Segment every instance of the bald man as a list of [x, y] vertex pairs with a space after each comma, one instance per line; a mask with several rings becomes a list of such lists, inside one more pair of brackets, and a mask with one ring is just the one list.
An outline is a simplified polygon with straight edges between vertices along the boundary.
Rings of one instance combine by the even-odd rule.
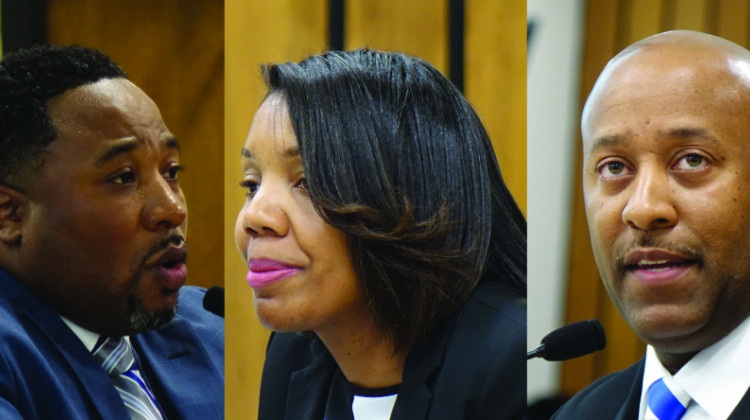
[[576, 396], [557, 413], [555, 419], [750, 419], [750, 397], [745, 396], [750, 384], [750, 178], [750, 52], [726, 40], [697, 32], [675, 31], [652, 36], [625, 49], [606, 66], [588, 98], [582, 116], [584, 200], [594, 255], [603, 283], [615, 305], [636, 334], [648, 344], [645, 358], [629, 368], [599, 380]]

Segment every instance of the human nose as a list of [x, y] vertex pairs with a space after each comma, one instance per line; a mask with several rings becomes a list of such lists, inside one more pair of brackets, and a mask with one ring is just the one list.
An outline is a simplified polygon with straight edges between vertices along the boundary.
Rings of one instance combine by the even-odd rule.
[[677, 221], [677, 212], [671, 200], [671, 194], [667, 174], [661, 174], [656, 170], [641, 170], [635, 180], [634, 188], [622, 213], [622, 219], [624, 223], [633, 228], [641, 230], [647, 230], [667, 228], [674, 226]]
[[182, 225], [185, 221], [187, 216], [186, 212], [185, 199], [178, 185], [171, 183], [160, 176], [157, 181], [151, 183], [144, 193], [145, 195], [145, 205], [142, 216], [143, 222], [147, 229], [154, 231], [165, 228], [171, 229]]
[[283, 198], [283, 192], [274, 189], [267, 184], [260, 186], [253, 196], [247, 200], [239, 216], [241, 218], [244, 232], [250, 237], [271, 235], [281, 237], [285, 236], [288, 232], [289, 226], [289, 221], [282, 202]]

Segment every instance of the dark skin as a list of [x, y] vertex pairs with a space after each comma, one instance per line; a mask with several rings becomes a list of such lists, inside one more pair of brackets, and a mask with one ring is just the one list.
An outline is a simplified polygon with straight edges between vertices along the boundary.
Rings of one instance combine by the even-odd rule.
[[615, 305], [639, 337], [654, 347], [661, 363], [674, 374], [698, 352], [722, 339], [750, 315], [750, 256], [743, 244], [750, 243], [750, 223], [744, 215], [750, 214], [750, 141], [750, 119], [746, 111], [750, 105], [750, 79], [743, 69], [750, 64], [749, 52], [719, 38], [687, 31], [677, 31], [651, 37], [625, 50], [606, 67], [587, 101], [582, 120], [585, 204], [595, 258], [603, 281]]
[[98, 82], [69, 90], [48, 101], [48, 111], [59, 133], [58, 137], [47, 146], [43, 165], [8, 185], [0, 185], [0, 265], [57, 311], [83, 327], [101, 334], [118, 336], [138, 332], [134, 315], [146, 317], [146, 324], [157, 318], [166, 323], [173, 316], [179, 288], [184, 282], [186, 211], [185, 200], [177, 182], [179, 169], [179, 146], [165, 125], [155, 105], [140, 89], [125, 79], [105, 79]]

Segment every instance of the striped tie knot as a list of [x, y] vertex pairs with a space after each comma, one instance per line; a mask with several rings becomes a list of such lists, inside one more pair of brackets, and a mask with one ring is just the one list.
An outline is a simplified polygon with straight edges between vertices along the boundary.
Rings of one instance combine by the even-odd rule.
[[683, 415], [691, 399], [690, 396], [669, 378], [665, 377], [654, 382], [647, 391], [646, 399], [648, 409], [646, 419], [668, 420], [679, 420]]
[[99, 362], [110, 377], [132, 419], [137, 420], [162, 420], [163, 416], [153, 395], [143, 380], [135, 362], [133, 351], [127, 339], [120, 337], [101, 338], [93, 350], [93, 355]]

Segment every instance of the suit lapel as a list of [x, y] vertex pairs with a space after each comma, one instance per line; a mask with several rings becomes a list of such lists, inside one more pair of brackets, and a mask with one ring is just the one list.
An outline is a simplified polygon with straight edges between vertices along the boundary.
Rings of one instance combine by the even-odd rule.
[[[637, 420], [639, 416], [639, 412], [642, 386], [643, 376], [645, 363], [645, 359], [641, 359], [635, 366], [636, 367], [628, 370], [633, 372], [630, 380], [631, 384], [630, 388], [614, 420]], [[611, 397], [616, 398], [616, 396]]]
[[750, 418], [750, 392], [746, 392], [746, 393], [732, 412], [728, 419], [729, 420], [744, 420]]
[[130, 420], [129, 415], [110, 379], [98, 363], [88, 351], [80, 340], [55, 312], [24, 289], [18, 296], [25, 316], [39, 328], [59, 354], [71, 368], [78, 380], [78, 389], [70, 391], [87, 397], [96, 408], [102, 418]]
[[318, 420], [322, 418], [325, 412], [330, 387], [332, 383], [334, 373], [338, 369], [333, 358], [320, 342], [316, 342], [313, 351], [318, 354], [312, 358], [314, 362], [310, 365], [291, 374], [290, 378], [285, 415], [285, 420]]
[[137, 360], [142, 371], [158, 402], [168, 418], [192, 419], [219, 418], [223, 415], [223, 407], [216, 407], [214, 401], [223, 401], [223, 387], [201, 386], [223, 382], [202, 346], [188, 344], [201, 342], [188, 322], [179, 315], [168, 326], [156, 332], [148, 331], [131, 337]]
[[448, 341], [456, 322], [456, 314], [441, 323], [424, 343], [411, 351], [405, 365], [403, 379], [392, 415], [391, 420], [419, 420], [428, 418], [433, 399], [432, 385], [434, 385], [435, 376], [442, 366]]

